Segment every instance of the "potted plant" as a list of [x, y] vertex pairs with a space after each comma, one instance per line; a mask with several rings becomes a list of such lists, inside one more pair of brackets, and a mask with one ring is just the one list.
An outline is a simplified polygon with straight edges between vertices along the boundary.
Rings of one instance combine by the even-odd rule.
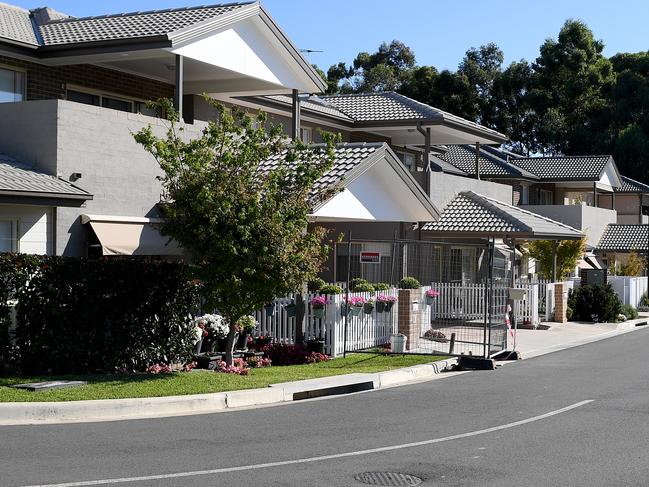
[[229, 327], [223, 316], [214, 314], [205, 314], [194, 319], [194, 324], [198, 327], [203, 329], [208, 334], [204, 334], [202, 342], [201, 352], [211, 352], [215, 350], [221, 351], [225, 349], [225, 342], [229, 331]]
[[384, 312], [390, 312], [395, 302], [397, 302], [397, 297], [388, 295], [379, 294], [376, 299], [377, 312], [381, 313]]
[[325, 311], [325, 307], [327, 303], [327, 300], [325, 296], [318, 296], [311, 298], [310, 302], [314, 317], [320, 319], [324, 317]]
[[307, 349], [311, 352], [319, 353], [324, 355], [325, 347], [325, 340], [322, 338], [318, 338], [314, 337], [306, 341]]
[[292, 300], [292, 301], [284, 306], [284, 308], [287, 317], [294, 317], [296, 314], [296, 305], [294, 300]]
[[250, 315], [246, 315], [239, 319], [236, 324], [237, 330], [239, 334], [237, 340], [235, 348], [238, 350], [247, 350], [248, 337], [250, 336], [258, 324], [254, 317]]
[[364, 310], [366, 314], [371, 314], [373, 311], [375, 307], [375, 301], [372, 299], [370, 299], [366, 301], [364, 305]]
[[432, 289], [426, 291], [425, 296], [426, 304], [430, 306], [434, 303], [435, 298], [436, 298], [440, 295], [439, 291], [433, 290]]
[[365, 303], [365, 298], [358, 296], [352, 296], [348, 298], [344, 304], [345, 308], [344, 312], [351, 316], [355, 317], [359, 316], [362, 310]]

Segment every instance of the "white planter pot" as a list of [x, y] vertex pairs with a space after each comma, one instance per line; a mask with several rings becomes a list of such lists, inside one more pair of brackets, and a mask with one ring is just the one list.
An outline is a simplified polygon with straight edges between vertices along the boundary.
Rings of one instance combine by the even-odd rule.
[[402, 334], [394, 334], [390, 336], [391, 349], [392, 353], [405, 353], [406, 349], [406, 345], [407, 337]]

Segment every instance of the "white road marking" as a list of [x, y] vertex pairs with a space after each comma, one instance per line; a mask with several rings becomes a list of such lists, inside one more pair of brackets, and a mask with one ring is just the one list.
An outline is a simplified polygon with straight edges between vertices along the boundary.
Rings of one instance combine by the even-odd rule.
[[316, 462], [398, 450], [423, 446], [471, 437], [508, 429], [546, 419], [572, 410], [593, 402], [592, 400], [586, 400], [540, 415], [506, 424], [480, 430], [454, 435], [422, 441], [349, 452], [299, 459], [265, 463], [260, 464], [195, 471], [134, 477], [130, 477], [50, 484], [29, 485], [24, 487], [80, 487], [129, 483], [180, 478], [211, 475], [222, 473], [236, 472]]

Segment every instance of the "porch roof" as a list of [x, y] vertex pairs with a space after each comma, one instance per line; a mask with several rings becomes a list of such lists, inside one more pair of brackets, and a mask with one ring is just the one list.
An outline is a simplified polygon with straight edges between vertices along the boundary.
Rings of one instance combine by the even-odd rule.
[[614, 224], [609, 224], [605, 230], [599, 242], [596, 247], [596, 251], [601, 252], [619, 252], [624, 253], [633, 251], [646, 252], [649, 241], [649, 225], [645, 224], [630, 225]]
[[31, 166], [19, 162], [8, 156], [0, 154], [0, 197], [5, 199], [9, 198], [16, 202], [18, 198], [26, 198], [68, 200], [76, 200], [80, 202], [93, 199], [92, 195], [80, 188], [60, 178], [34, 170]]
[[[312, 217], [313, 221], [393, 221], [414, 222], [436, 220], [440, 214], [423, 190], [386, 143], [346, 143], [336, 146], [333, 167], [317, 181], [312, 195], [314, 202]], [[286, 154], [282, 153], [275, 156], [264, 163], [262, 167], [270, 170], [284, 160]], [[323, 201], [318, 198], [320, 193], [331, 188], [339, 189]], [[314, 145], [315, 149], [323, 148], [323, 145]]]
[[640, 182], [624, 176], [621, 176], [621, 185], [619, 188], [615, 188], [615, 193], [626, 193], [645, 194], [649, 194], [649, 185]]
[[426, 232], [428, 236], [445, 237], [486, 237], [532, 239], [579, 239], [584, 236], [579, 230], [564, 224], [480, 194], [469, 191], [460, 193], [447, 207], [437, 222], [426, 224], [422, 230]]
[[[497, 149], [482, 146], [480, 152], [479, 158], [480, 170], [480, 175], [487, 178], [508, 179], [521, 179], [533, 181], [538, 181], [540, 177], [523, 168], [517, 166], [509, 162], [505, 153], [502, 153]], [[466, 145], [450, 145], [445, 148], [445, 152], [439, 156], [442, 159], [454, 167], [463, 171], [468, 175], [472, 176], [476, 176], [475, 158], [476, 160], [476, 146]]]

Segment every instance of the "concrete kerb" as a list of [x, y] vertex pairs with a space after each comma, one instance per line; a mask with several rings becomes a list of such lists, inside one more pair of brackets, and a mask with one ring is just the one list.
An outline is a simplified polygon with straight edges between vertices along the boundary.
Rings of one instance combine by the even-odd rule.
[[354, 391], [354, 386], [362, 383], [373, 382], [372, 389], [379, 389], [434, 379], [442, 372], [452, 370], [457, 363], [457, 359], [452, 358], [437, 362], [373, 374], [351, 374], [301, 381], [277, 384], [264, 388], [218, 393], [164, 397], [57, 402], [38, 402], [0, 403], [0, 426], [51, 424], [129, 420], [215, 413], [259, 406], [266, 406], [293, 401], [295, 393], [335, 388], [342, 392], [348, 386], [350, 392]]

